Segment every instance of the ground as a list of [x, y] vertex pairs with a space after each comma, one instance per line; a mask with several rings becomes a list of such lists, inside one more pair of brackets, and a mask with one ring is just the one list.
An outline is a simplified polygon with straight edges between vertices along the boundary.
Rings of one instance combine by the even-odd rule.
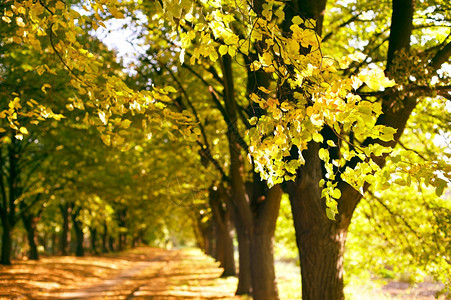
[[79, 258], [67, 256], [61, 257], [42, 258], [39, 262], [33, 261], [14, 261], [12, 266], [0, 266], [0, 298], [15, 299], [81, 299], [85, 298], [94, 299], [138, 299], [142, 298], [151, 299], [234, 299], [234, 287], [236, 283], [236, 278], [220, 279], [221, 270], [213, 260], [205, 256], [198, 249], [166, 250], [146, 247], [142, 247], [116, 255], [98, 257], [94, 256]]
[[[222, 271], [214, 260], [206, 256], [199, 249], [181, 249], [169, 250], [147, 247], [141, 247], [136, 249], [116, 254], [78, 258], [70, 256], [56, 257], [45, 257], [38, 261], [14, 261], [12, 266], [0, 266], [0, 299], [162, 299], [166, 300], [177, 299], [246, 299], [234, 295], [237, 279], [233, 277], [225, 279], [219, 277]], [[405, 284], [393, 282], [382, 288], [354, 290], [353, 294], [358, 299], [374, 300], [379, 299], [435, 299], [434, 294], [439, 287], [435, 285], [419, 286], [413, 288]], [[300, 298], [298, 268], [289, 264], [278, 262], [277, 267], [278, 281], [281, 299], [296, 299]]]

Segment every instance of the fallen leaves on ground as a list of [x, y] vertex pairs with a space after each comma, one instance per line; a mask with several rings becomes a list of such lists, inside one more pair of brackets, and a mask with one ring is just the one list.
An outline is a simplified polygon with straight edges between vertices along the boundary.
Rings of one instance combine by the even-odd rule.
[[204, 255], [197, 249], [168, 250], [146, 247], [141, 247], [120, 254], [100, 256], [74, 257], [68, 256], [43, 258], [39, 261], [14, 261], [12, 266], [0, 266], [0, 297], [19, 299], [88, 299], [224, 299], [242, 299], [234, 295], [237, 281], [235, 277], [223, 279], [219, 278], [222, 271], [214, 260]]

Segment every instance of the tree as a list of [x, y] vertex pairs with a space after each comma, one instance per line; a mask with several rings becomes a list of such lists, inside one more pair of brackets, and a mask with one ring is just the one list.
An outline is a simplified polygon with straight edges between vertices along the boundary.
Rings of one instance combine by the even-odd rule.
[[[161, 62], [152, 57], [150, 63], [157, 73], [163, 70], [175, 84], [162, 88], [148, 87], [140, 91], [131, 90], [118, 76], [95, 76], [99, 66], [92, 54], [78, 42], [78, 35], [87, 21], [102, 27], [101, 18], [109, 13], [115, 17], [124, 17], [115, 1], [92, 2], [93, 16], [85, 18], [59, 1], [52, 5], [41, 2], [29, 3], [5, 11], [3, 20], [10, 24], [13, 16], [23, 14], [24, 6], [33, 13], [29, 18], [15, 17], [17, 25], [30, 31], [24, 43], [34, 46], [38, 29], [43, 28], [52, 42], [48, 50], [58, 56], [73, 78], [72, 84], [80, 94], [89, 96], [85, 104], [97, 108], [97, 115], [85, 119], [87, 123], [98, 128], [106, 145], [123, 146], [130, 115], [136, 113], [144, 123], [155, 122], [166, 128], [178, 130], [177, 136], [210, 148], [202, 128], [206, 122], [197, 115], [194, 105], [180, 112], [177, 106], [173, 110], [171, 97], [190, 103], [192, 97], [174, 73], [179, 73], [183, 66], [203, 84], [208, 92], [199, 99], [209, 98], [220, 113], [225, 131], [227, 173], [213, 155], [206, 155], [218, 170], [229, 191], [230, 201], [235, 211], [235, 223], [240, 241], [240, 259], [253, 252], [252, 258], [263, 262], [247, 264], [246, 260], [241, 261], [239, 293], [249, 293], [249, 281], [252, 277], [254, 299], [276, 299], [271, 244], [282, 188], [290, 195], [301, 264], [304, 299], [343, 299], [343, 255], [347, 232], [355, 209], [368, 189], [383, 189], [386, 182], [392, 182], [392, 174], [381, 170], [389, 162], [405, 164], [400, 176], [434, 187], [438, 195], [442, 193], [450, 177], [448, 166], [437, 176], [442, 164], [433, 161], [407, 162], [408, 151], [396, 156], [388, 156], [398, 143], [409, 119], [420, 101], [432, 101], [436, 96], [449, 98], [449, 75], [439, 70], [451, 54], [450, 38], [436, 27], [449, 27], [448, 4], [436, 1], [431, 11], [432, 19], [421, 20], [414, 12], [426, 12], [426, 2], [415, 4], [410, 0], [394, 0], [391, 10], [378, 11], [369, 5], [358, 5], [349, 12], [344, 6], [326, 11], [326, 1], [297, 1], [293, 2], [261, 1], [248, 2], [222, 1], [213, 4], [206, 1], [158, 1], [149, 16], [167, 30], [159, 34], [151, 27], [149, 40], [168, 46]], [[425, 42], [415, 49], [411, 49], [410, 42], [425, 30], [436, 37]], [[243, 154], [250, 154], [251, 164], [244, 164]], [[327, 19], [346, 20], [337, 26]], [[355, 53], [354, 48], [362, 48], [363, 54]], [[345, 57], [334, 57], [329, 54], [334, 52]], [[322, 31], [328, 32], [321, 41]], [[251, 277], [243, 274], [250, 270]]]

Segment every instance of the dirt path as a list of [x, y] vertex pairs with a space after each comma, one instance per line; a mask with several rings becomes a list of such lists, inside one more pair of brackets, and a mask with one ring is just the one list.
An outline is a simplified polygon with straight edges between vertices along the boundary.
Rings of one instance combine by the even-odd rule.
[[[78, 289], [74, 291], [60, 293], [57, 298], [64, 299], [91, 299], [97, 297], [102, 297], [111, 296], [115, 294], [119, 297], [117, 287], [124, 285], [125, 282], [129, 282], [134, 281], [135, 276], [136, 276], [145, 269], [153, 269], [155, 262], [159, 260], [159, 257], [155, 257], [157, 258], [146, 261], [138, 263], [131, 268], [123, 271], [118, 275], [110, 279], [105, 280], [100, 283], [92, 285], [91, 287]], [[131, 299], [133, 295], [134, 291], [127, 297], [127, 299]], [[159, 270], [156, 270], [156, 274], [158, 275]]]
[[233, 296], [236, 285], [236, 278], [222, 279], [218, 278], [222, 271], [213, 260], [205, 256], [198, 250], [193, 249], [175, 250], [166, 250], [144, 247], [122, 254], [117, 257], [87, 257], [83, 258], [67, 257], [61, 257], [45, 258], [38, 262], [25, 261], [19, 262], [10, 267], [0, 267], [0, 299], [169, 299], [240, 299]]

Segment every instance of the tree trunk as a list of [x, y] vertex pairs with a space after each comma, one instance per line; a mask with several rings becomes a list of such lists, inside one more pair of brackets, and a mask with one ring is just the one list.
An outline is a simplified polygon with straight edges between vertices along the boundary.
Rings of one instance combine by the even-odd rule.
[[238, 286], [235, 295], [250, 295], [252, 292], [252, 285], [250, 265], [250, 239], [249, 237], [250, 233], [244, 225], [239, 217], [236, 217], [239, 213], [235, 207], [235, 211], [233, 214], [234, 220], [238, 243], [239, 261]]
[[279, 299], [277, 285], [276, 285], [274, 265], [273, 246], [273, 240], [271, 236], [268, 232], [254, 232], [251, 239], [251, 263], [252, 291], [253, 299], [263, 299], [272, 300]]
[[90, 227], [89, 229], [90, 229], [91, 246], [91, 250], [93, 254], [98, 254], [97, 245], [97, 229], [95, 228]]
[[37, 248], [36, 227], [36, 225], [34, 220], [34, 216], [31, 214], [23, 214], [22, 216], [22, 220], [27, 233], [27, 237], [29, 246], [29, 250], [28, 257], [31, 260], [39, 260], [39, 256]]
[[220, 265], [224, 270], [221, 277], [234, 276], [236, 275], [235, 261], [234, 256], [233, 241], [231, 221], [230, 210], [222, 200], [227, 195], [219, 191], [212, 188], [210, 191], [209, 200], [213, 215], [213, 219], [215, 226], [215, 232], [216, 234], [215, 239], [216, 243], [215, 248], [216, 258], [220, 261], [221, 265]]
[[115, 245], [115, 241], [114, 237], [110, 235], [108, 239], [109, 246], [109, 250], [112, 252], [113, 252], [117, 251], [114, 249], [116, 249]]
[[219, 230], [219, 234], [217, 235], [217, 239], [221, 240], [222, 254], [222, 266], [224, 269], [223, 274], [222, 272], [221, 277], [236, 276], [236, 272], [234, 255], [233, 240], [232, 231], [231, 227], [230, 220], [227, 220], [224, 229]]
[[124, 250], [124, 246], [125, 240], [124, 233], [119, 233], [118, 238], [118, 251], [120, 251]]
[[79, 214], [80, 210], [79, 208], [72, 212], [72, 218], [73, 226], [75, 234], [75, 255], [79, 257], [85, 256], [84, 255], [84, 249], [83, 245], [84, 239], [84, 235], [82, 226], [82, 222], [77, 218]]
[[106, 221], [103, 224], [102, 241], [102, 251], [103, 253], [107, 253], [108, 251], [108, 247], [107, 243], [108, 239], [108, 227]]
[[220, 263], [219, 267], [223, 269], [224, 263], [224, 254], [225, 256], [224, 247], [224, 243], [223, 239], [219, 225], [215, 219], [214, 215], [213, 214], [213, 219], [214, 239], [214, 244], [215, 242], [214, 249], [214, 254], [213, 258]]
[[[193, 229], [197, 245], [197, 247], [201, 249], [204, 253], [205, 251], [205, 247], [203, 238], [198, 220], [198, 219], [195, 214], [196, 213], [192, 213], [192, 217]], [[169, 242], [166, 242], [166, 246], [168, 243]], [[167, 237], [166, 239], [168, 239]]]
[[19, 182], [19, 177], [18, 160], [19, 156], [16, 151], [17, 139], [15, 139], [13, 133], [12, 138], [12, 142], [7, 148], [7, 160], [10, 167], [6, 167], [3, 155], [0, 154], [0, 166], [3, 168], [7, 168], [7, 173], [2, 172], [0, 175], [0, 190], [1, 196], [0, 213], [0, 217], [2, 225], [2, 240], [1, 259], [0, 263], [3, 265], [11, 265], [12, 245], [12, 234], [16, 221], [16, 201], [21, 194], [21, 188]]
[[70, 208], [68, 204], [64, 203], [60, 205], [59, 206], [63, 220], [61, 234], [60, 249], [61, 255], [65, 256], [68, 255], [68, 249], [69, 241], [68, 243], [69, 237], [69, 222]]
[[321, 162], [318, 156], [319, 144], [311, 141], [308, 149], [302, 153], [307, 163], [300, 168], [295, 182], [286, 183], [291, 205], [301, 266], [302, 284], [302, 300], [335, 300], [344, 299], [343, 286], [343, 254], [348, 228], [354, 211], [362, 195], [342, 181], [339, 185], [342, 195], [339, 201], [339, 213], [335, 222], [327, 218], [325, 201], [321, 197], [321, 189], [318, 184], [319, 180], [323, 178]]
[[1, 264], [4, 265], [11, 265], [12, 242], [11, 232], [11, 228], [8, 222], [3, 222], [2, 234], [1, 255]]
[[[230, 158], [231, 196], [230, 198], [235, 210], [235, 221], [239, 243], [240, 259], [240, 281], [243, 275], [244, 267], [251, 270], [252, 293], [254, 300], [267, 299], [278, 299], [272, 253], [272, 238], [281, 198], [276, 201], [269, 201], [266, 197], [271, 198], [266, 193], [268, 189], [258, 175], [254, 173], [252, 195], [249, 194], [244, 182], [245, 174], [243, 159], [241, 152], [241, 147], [248, 152], [247, 146], [238, 133], [237, 124], [237, 104], [234, 97], [235, 92], [233, 78], [232, 61], [230, 55], [223, 55], [222, 60], [222, 69], [224, 76], [224, 100], [227, 117], [227, 136], [229, 144]], [[250, 260], [251, 251], [257, 251], [260, 258], [266, 261]], [[267, 86], [267, 80], [257, 80], [257, 86]], [[245, 286], [238, 282], [237, 295], [241, 292], [240, 287]], [[261, 265], [265, 265], [263, 272], [259, 271]], [[280, 190], [279, 186], [270, 193]], [[254, 240], [254, 233], [258, 234]]]
[[273, 249], [274, 235], [276, 223], [279, 212], [282, 191], [281, 186], [277, 185], [268, 190], [265, 181], [258, 181], [258, 175], [254, 174], [255, 176], [253, 184], [252, 199], [252, 204], [254, 219], [253, 233], [251, 235], [250, 245], [251, 261], [252, 286], [253, 290], [252, 294], [254, 299], [272, 300], [279, 299], [274, 266], [274, 258]]
[[56, 255], [57, 245], [57, 235], [55, 231], [52, 231], [51, 238], [51, 253], [52, 255]]
[[206, 254], [213, 257], [215, 253], [215, 241], [214, 227], [211, 220], [209, 220], [205, 225], [204, 223], [205, 229], [204, 227], [205, 233], [205, 238], [207, 247]]

